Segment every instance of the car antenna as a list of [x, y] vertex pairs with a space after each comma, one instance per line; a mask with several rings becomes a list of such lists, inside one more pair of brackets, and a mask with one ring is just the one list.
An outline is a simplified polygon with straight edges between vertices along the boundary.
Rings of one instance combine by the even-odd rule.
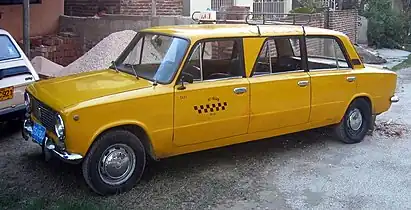
[[110, 62], [112, 63], [112, 65], [115, 69], [117, 73], [119, 73], [119, 69], [118, 71], [115, 61]]

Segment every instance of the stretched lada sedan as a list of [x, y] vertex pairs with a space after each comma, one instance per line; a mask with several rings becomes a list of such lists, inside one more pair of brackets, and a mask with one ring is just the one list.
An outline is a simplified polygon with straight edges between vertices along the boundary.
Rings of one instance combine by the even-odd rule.
[[116, 61], [107, 69], [36, 82], [28, 87], [25, 96], [26, 104], [29, 104], [23, 131], [24, 138], [41, 145], [46, 157], [56, 156], [67, 162], [81, 164], [85, 180], [92, 190], [101, 195], [113, 194], [130, 190], [141, 178], [148, 159], [158, 160], [173, 156], [327, 126], [334, 127], [335, 137], [348, 144], [361, 142], [372, 127], [376, 116], [388, 110], [393, 102], [399, 101], [395, 94], [397, 75], [392, 71], [365, 66], [346, 35], [337, 31], [293, 25], [211, 24], [194, 24], [188, 25], [155, 27], [142, 30], [133, 39]]

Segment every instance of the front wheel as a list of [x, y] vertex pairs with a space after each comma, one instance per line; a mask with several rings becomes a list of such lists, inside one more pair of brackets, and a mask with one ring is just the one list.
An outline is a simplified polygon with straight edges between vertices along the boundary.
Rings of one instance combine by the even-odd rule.
[[335, 133], [338, 139], [345, 143], [350, 144], [358, 143], [362, 141], [366, 135], [369, 129], [372, 122], [372, 113], [370, 104], [364, 99], [360, 98], [353, 101], [348, 108], [343, 118], [340, 123], [335, 126]]
[[106, 133], [99, 137], [93, 145], [88, 154], [84, 160], [82, 167], [85, 180], [92, 190], [101, 195], [107, 195], [120, 193], [131, 190], [136, 183], [140, 180], [145, 168], [146, 160], [145, 150], [139, 138], [129, 131], [123, 130], [114, 130]]

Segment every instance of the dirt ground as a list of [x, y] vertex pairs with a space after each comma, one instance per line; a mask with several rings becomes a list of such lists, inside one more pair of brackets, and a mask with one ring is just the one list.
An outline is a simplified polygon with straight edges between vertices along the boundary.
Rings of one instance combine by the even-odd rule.
[[132, 191], [119, 195], [108, 197], [100, 197], [90, 191], [83, 180], [80, 167], [62, 163], [56, 160], [46, 163], [40, 157], [41, 151], [40, 147], [22, 139], [19, 128], [15, 126], [4, 126], [0, 131], [0, 208], [5, 209], [385, 209], [405, 209], [411, 205], [411, 148], [409, 129], [411, 121], [411, 69], [398, 71], [399, 77], [398, 94], [402, 100], [397, 104], [393, 105], [390, 111], [378, 117], [376, 131], [372, 136], [368, 136], [362, 143], [354, 145], [345, 145], [330, 137], [325, 129], [321, 129], [254, 142], [176, 157], [159, 162], [151, 163], [141, 182]]

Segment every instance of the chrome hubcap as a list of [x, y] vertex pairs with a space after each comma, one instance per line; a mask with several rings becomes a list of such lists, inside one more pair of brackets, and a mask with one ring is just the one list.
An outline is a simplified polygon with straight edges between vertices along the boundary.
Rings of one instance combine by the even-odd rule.
[[356, 108], [350, 112], [349, 117], [349, 125], [352, 130], [357, 131], [361, 128], [363, 121], [362, 115], [359, 109]]
[[133, 150], [128, 146], [124, 144], [115, 144], [106, 149], [100, 159], [98, 169], [99, 175], [103, 182], [110, 185], [118, 185], [123, 183], [127, 181], [131, 176], [135, 168], [136, 162], [136, 158]]

